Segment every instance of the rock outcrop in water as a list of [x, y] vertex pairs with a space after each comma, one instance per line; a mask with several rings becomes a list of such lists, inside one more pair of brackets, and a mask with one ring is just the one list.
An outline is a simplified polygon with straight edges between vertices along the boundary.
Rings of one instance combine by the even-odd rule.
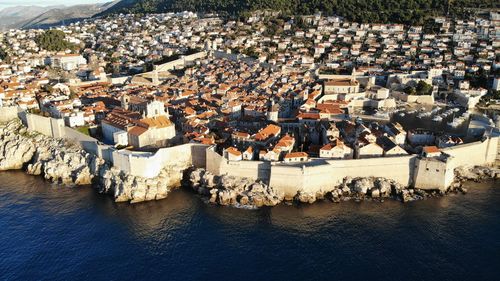
[[[55, 139], [29, 131], [17, 119], [0, 126], [0, 170], [25, 169], [27, 173], [41, 176], [50, 181], [67, 185], [87, 185], [92, 184], [98, 188], [99, 192], [112, 195], [117, 202], [140, 202], [165, 198], [173, 187], [179, 186], [183, 177], [183, 170], [177, 167], [167, 167], [155, 178], [145, 178], [129, 175], [108, 165], [104, 160], [86, 152], [77, 145], [61, 139]], [[285, 198], [283, 193], [262, 182], [230, 176], [216, 176], [202, 169], [195, 169], [188, 172], [188, 182], [197, 192], [210, 198], [209, 201], [215, 204], [253, 207], [274, 206], [286, 200], [304, 203], [312, 203], [318, 200], [329, 199], [334, 202], [350, 200], [382, 200], [391, 198], [407, 202], [445, 194], [444, 192], [413, 189], [402, 185], [392, 180], [382, 178], [346, 177], [340, 185], [324, 190], [312, 192], [305, 190], [299, 190], [296, 195], [290, 198]], [[481, 167], [455, 169], [456, 180], [446, 192], [467, 192], [461, 183], [466, 180], [479, 181], [486, 178], [500, 178], [499, 168]]]
[[8, 123], [0, 129], [0, 170], [4, 170], [21, 169], [25, 166], [27, 174], [36, 175], [41, 175], [46, 179], [57, 183], [69, 185], [88, 185], [92, 183], [95, 177], [100, 171], [108, 168], [103, 160], [82, 150], [79, 146], [60, 139], [55, 139], [36, 133], [28, 131], [17, 119]]
[[253, 181], [246, 178], [239, 178], [231, 176], [216, 176], [203, 169], [195, 169], [189, 173], [189, 183], [199, 194], [211, 197], [209, 201], [214, 204], [250, 207], [275, 206], [283, 201], [284, 195], [271, 187], [261, 182]]
[[174, 168], [165, 169], [155, 178], [149, 179], [125, 174], [107, 164], [104, 160], [86, 152], [77, 145], [61, 139], [55, 139], [33, 132], [28, 131], [17, 119], [0, 126], [0, 171], [4, 170], [25, 169], [28, 174], [41, 176], [50, 181], [66, 185], [87, 185], [94, 184], [100, 192], [112, 195], [117, 202], [138, 202], [163, 199], [167, 196], [172, 187], [179, 186], [182, 178], [182, 171]]
[[500, 179], [500, 169], [498, 168], [479, 166], [473, 167], [460, 167], [455, 170], [455, 177], [459, 182], [469, 180], [476, 181], [480, 181], [484, 179]]
[[158, 176], [154, 178], [145, 178], [129, 175], [115, 168], [106, 169], [100, 174], [99, 181], [99, 192], [108, 193], [113, 195], [116, 202], [125, 202], [129, 201], [132, 203], [147, 201], [164, 199], [172, 189], [172, 187], [180, 186], [182, 178], [182, 171], [173, 167], [162, 170]]
[[19, 122], [11, 121], [4, 126], [0, 127], [0, 171], [15, 169], [21, 169], [23, 165], [31, 160], [36, 150], [36, 147], [30, 137], [25, 137], [31, 134], [27, 133], [27, 129], [21, 126]]
[[[348, 177], [344, 178], [342, 184], [327, 190], [322, 190], [313, 192], [305, 190], [299, 190], [295, 196], [290, 198], [285, 198], [283, 194], [279, 191], [261, 182], [257, 182], [244, 178], [239, 178], [231, 176], [216, 176], [203, 169], [195, 169], [188, 173], [188, 184], [196, 191], [200, 194], [209, 197], [209, 202], [215, 204], [221, 205], [244, 206], [258, 207], [265, 206], [274, 206], [284, 201], [291, 201], [310, 204], [319, 200], [323, 200], [327, 199], [333, 202], [337, 202], [352, 200], [358, 201], [369, 200], [376, 200], [383, 201], [386, 199], [392, 199], [404, 202], [408, 202], [425, 199], [430, 197], [441, 196], [446, 193], [435, 190], [426, 190], [416, 189], [402, 185], [393, 180], [382, 178], [360, 177], [354, 178]], [[464, 193], [467, 191], [457, 182], [449, 188], [447, 192], [453, 192], [460, 191]], [[483, 167], [482, 173], [491, 176], [492, 170], [485, 171]]]
[[420, 190], [407, 187], [393, 180], [382, 178], [369, 178], [363, 177], [353, 178], [347, 177], [343, 179], [343, 183], [329, 192], [325, 195], [334, 202], [344, 201], [353, 199], [357, 201], [369, 199], [376, 200], [383, 200], [387, 198], [390, 198], [407, 202], [421, 199], [427, 196], [427, 192]]

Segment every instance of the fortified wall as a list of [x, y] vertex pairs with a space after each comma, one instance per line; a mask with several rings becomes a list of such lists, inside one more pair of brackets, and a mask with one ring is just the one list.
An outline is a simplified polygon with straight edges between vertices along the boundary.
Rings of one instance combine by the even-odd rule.
[[189, 143], [173, 147], [159, 149], [156, 153], [140, 152], [135, 152], [127, 150], [114, 151], [112, 154], [113, 165], [124, 172], [137, 176], [152, 178], [157, 176], [161, 170], [167, 167], [175, 167], [181, 170], [187, 169], [192, 166], [199, 168], [204, 168], [206, 163], [205, 152], [208, 146], [201, 144]]
[[410, 103], [414, 103], [428, 105], [433, 105], [435, 101], [433, 95], [420, 95], [422, 96], [416, 95], [409, 95], [405, 93], [402, 92], [392, 91], [391, 96], [395, 98], [404, 102]]
[[411, 185], [412, 173], [411, 165], [412, 167], [415, 156], [408, 156], [366, 159], [344, 160], [329, 160], [317, 159], [305, 163], [293, 164], [274, 163], [262, 161], [229, 161], [216, 152], [212, 147], [206, 150], [207, 156], [206, 158], [207, 162], [206, 167], [208, 171], [216, 175], [225, 175], [248, 178], [254, 180], [260, 180], [267, 183], [271, 186], [284, 192], [286, 196], [293, 197], [298, 191], [313, 192], [330, 189], [341, 184], [343, 179], [348, 176], [353, 177], [366, 176], [390, 178], [404, 185]]
[[64, 121], [61, 119], [50, 118], [24, 112], [20, 112], [19, 116], [28, 129], [55, 138], [62, 138], [79, 144], [84, 150], [101, 158], [112, 164], [117, 168], [132, 175], [150, 178], [156, 177], [163, 168], [175, 166], [181, 169], [186, 169], [192, 166], [199, 168], [204, 168], [206, 163], [205, 152], [207, 145], [191, 143], [168, 148], [159, 149], [156, 153], [140, 152], [136, 152], [125, 150], [118, 150], [112, 146], [103, 144], [96, 139], [84, 134], [64, 125]]
[[8, 122], [9, 121], [18, 117], [18, 113], [23, 110], [22, 109], [16, 106], [11, 106], [7, 107], [0, 107], [0, 123]]
[[195, 53], [190, 55], [184, 56], [176, 60], [175, 60], [159, 65], [156, 66], [156, 70], [161, 72], [162, 71], [169, 71], [178, 68], [183, 67], [187, 64], [199, 59], [204, 58], [208, 55], [207, 52], [203, 51], [201, 52]]
[[254, 180], [260, 180], [268, 183], [271, 175], [271, 162], [263, 161], [230, 161], [223, 157], [214, 150], [214, 147], [209, 147], [211, 148], [206, 149], [206, 169], [210, 172], [215, 175], [226, 175], [238, 177], [243, 177], [248, 178]]
[[[214, 148], [206, 145], [190, 143], [173, 147], [159, 149], [156, 153], [140, 152], [135, 152], [127, 150], [118, 150], [111, 146], [102, 144], [98, 140], [65, 126], [63, 120], [44, 117], [23, 112], [18, 115], [30, 130], [36, 131], [51, 137], [68, 139], [79, 143], [83, 149], [106, 160], [117, 168], [132, 175], [150, 178], [157, 176], [164, 167], [176, 167], [180, 169], [186, 169], [192, 166], [199, 168], [205, 168], [215, 175], [228, 175], [262, 181], [277, 189], [282, 190], [286, 196], [295, 196], [298, 191], [311, 192], [324, 191], [339, 185], [345, 177], [381, 177], [391, 179], [403, 185], [420, 185], [414, 179], [426, 179], [436, 177], [435, 173], [420, 165], [417, 155], [373, 158], [368, 159], [334, 160], [315, 159], [308, 162], [288, 164], [263, 161], [229, 161], [216, 152]], [[442, 171], [453, 171], [455, 167], [493, 164], [496, 161], [500, 144], [498, 130], [493, 135], [477, 142], [447, 148], [442, 151], [451, 156], [451, 160]], [[445, 180], [435, 184], [447, 184], [450, 180]], [[414, 176], [418, 173], [419, 177]]]
[[272, 166], [271, 171], [270, 185], [276, 188], [283, 190], [287, 196], [294, 196], [298, 191], [313, 192], [329, 190], [336, 186], [340, 185], [345, 177], [381, 177], [393, 179], [397, 182], [406, 186], [412, 184], [412, 168], [415, 156], [398, 156], [396, 157], [385, 157], [365, 159], [339, 160], [325, 160], [319, 159], [299, 165], [295, 165], [277, 164]]
[[499, 136], [498, 135], [489, 137], [482, 141], [464, 144], [442, 149], [442, 151], [452, 156], [453, 156], [453, 163], [454, 167], [465, 166], [469, 166], [489, 164], [494, 163], [497, 157], [498, 152], [499, 140]]
[[311, 193], [329, 190], [333, 187], [340, 185], [345, 177], [380, 177], [390, 179], [405, 186], [418, 186], [425, 189], [446, 189], [453, 180], [453, 171], [456, 167], [494, 164], [497, 157], [499, 145], [499, 138], [497, 133], [495, 136], [489, 137], [485, 140], [444, 149], [442, 151], [451, 156], [449, 161], [445, 162], [439, 169], [431, 169], [421, 161], [420, 162], [417, 155], [344, 160], [336, 160], [314, 159], [308, 162], [290, 164], [255, 161], [229, 161], [216, 152], [213, 147], [206, 150], [207, 170], [216, 175], [226, 175], [238, 177], [244, 177], [254, 180], [260, 180], [281, 191], [288, 197], [293, 197], [300, 191]]

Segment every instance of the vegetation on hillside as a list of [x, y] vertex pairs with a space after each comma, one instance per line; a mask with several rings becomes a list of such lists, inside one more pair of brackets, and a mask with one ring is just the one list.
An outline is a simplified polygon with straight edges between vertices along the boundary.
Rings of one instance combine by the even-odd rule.
[[419, 25], [423, 24], [428, 17], [447, 15], [467, 18], [470, 14], [471, 9], [500, 8], [500, 1], [486, 0], [139, 0], [135, 1], [127, 0], [122, 0], [121, 4], [110, 12], [146, 13], [155, 13], [173, 11], [179, 11], [216, 12], [222, 14], [234, 16], [244, 16], [247, 12], [257, 10], [274, 10], [281, 11], [286, 15], [307, 15], [321, 12], [326, 15], [340, 15], [351, 21], [362, 22], [378, 22], [383, 23], [390, 22]]
[[40, 48], [44, 49], [48, 51], [63, 51], [68, 49], [75, 50], [76, 46], [65, 40], [65, 32], [58, 30], [47, 30], [36, 38], [36, 42]]
[[1, 47], [0, 48], [0, 60], [4, 60], [8, 55], [6, 51]]
[[417, 87], [408, 87], [404, 90], [406, 94], [411, 95], [428, 95], [432, 94], [433, 87], [429, 84], [424, 81], [419, 81], [416, 86]]

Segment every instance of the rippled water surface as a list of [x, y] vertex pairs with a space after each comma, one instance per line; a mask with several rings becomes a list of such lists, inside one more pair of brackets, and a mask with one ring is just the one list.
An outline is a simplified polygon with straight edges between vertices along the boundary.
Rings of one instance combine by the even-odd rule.
[[207, 205], [197, 196], [187, 190], [176, 190], [166, 200], [134, 205], [113, 203], [109, 197], [97, 194], [92, 188], [65, 188], [50, 184], [37, 177], [28, 176], [20, 172], [0, 172], [0, 280], [272, 280], [500, 280], [500, 182], [470, 183], [468, 195], [456, 195], [405, 204], [397, 202], [346, 202], [339, 204], [323, 202], [305, 206], [282, 206], [257, 210], [245, 210]]

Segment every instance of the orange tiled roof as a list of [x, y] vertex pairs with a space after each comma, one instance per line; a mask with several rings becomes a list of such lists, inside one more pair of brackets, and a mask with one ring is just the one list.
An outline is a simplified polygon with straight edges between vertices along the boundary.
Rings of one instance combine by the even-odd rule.
[[304, 157], [308, 157], [308, 154], [305, 152], [294, 152], [286, 154], [284, 158], [293, 158]]

